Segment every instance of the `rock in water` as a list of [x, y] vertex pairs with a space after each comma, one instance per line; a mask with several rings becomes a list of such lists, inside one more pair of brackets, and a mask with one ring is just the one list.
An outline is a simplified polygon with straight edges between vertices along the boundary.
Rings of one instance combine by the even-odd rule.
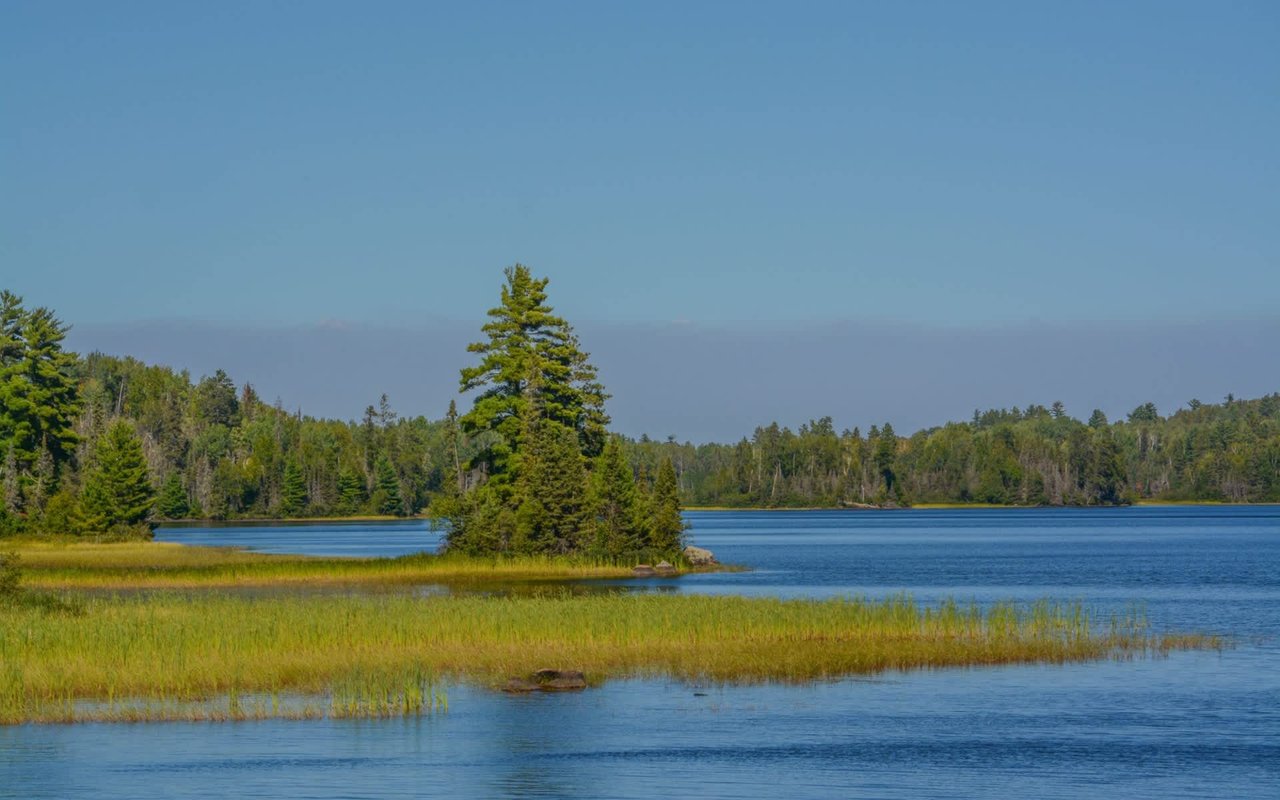
[[714, 555], [711, 551], [690, 545], [685, 547], [683, 553], [686, 559], [694, 566], [706, 566], [718, 563]]
[[541, 691], [560, 691], [585, 689], [587, 685], [583, 673], [576, 670], [541, 669], [534, 673], [534, 680]]
[[645, 564], [641, 564], [633, 567], [633, 577], [651, 577], [657, 574], [652, 566]]
[[676, 567], [664, 560], [655, 565], [654, 569], [658, 574], [665, 575], [670, 575], [676, 573]]

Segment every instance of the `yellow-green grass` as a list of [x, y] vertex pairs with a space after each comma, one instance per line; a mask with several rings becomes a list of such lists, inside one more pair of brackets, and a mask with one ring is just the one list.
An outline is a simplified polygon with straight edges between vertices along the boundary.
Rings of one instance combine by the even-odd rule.
[[[1219, 647], [1213, 637], [1153, 635], [1140, 617], [1098, 621], [1077, 605], [999, 605], [986, 610], [948, 603], [926, 609], [904, 596], [881, 601], [842, 599], [824, 601], [684, 595], [622, 594], [575, 596], [564, 593], [533, 597], [365, 595], [289, 595], [268, 598], [215, 592], [89, 596], [81, 613], [57, 613], [18, 604], [0, 608], [0, 722], [344, 715], [422, 714], [443, 702], [434, 686], [460, 681], [498, 687], [508, 678], [546, 667], [583, 670], [591, 683], [631, 676], [718, 682], [811, 681], [900, 669], [1067, 662], [1162, 653], [1174, 648]], [[320, 698], [299, 704], [279, 701], [291, 697]]]
[[358, 585], [471, 582], [476, 581], [531, 581], [629, 577], [631, 567], [596, 561], [531, 557], [481, 558], [420, 554], [395, 558], [322, 558], [293, 555], [271, 555], [224, 547], [193, 547], [170, 543], [143, 542], [106, 544], [26, 541], [8, 545], [0, 543], [0, 549], [17, 552], [25, 586], [38, 589], [185, 589], [317, 585]]

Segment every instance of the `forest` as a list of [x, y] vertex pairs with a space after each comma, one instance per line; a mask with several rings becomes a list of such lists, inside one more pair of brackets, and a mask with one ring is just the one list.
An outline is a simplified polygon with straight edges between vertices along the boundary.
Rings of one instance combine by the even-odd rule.
[[[571, 516], [597, 514], [602, 493], [613, 492], [612, 534], [642, 544], [656, 511], [637, 512], [666, 478], [687, 505], [742, 507], [844, 507], [952, 503], [1015, 505], [1116, 505], [1143, 500], [1280, 502], [1280, 394], [1208, 404], [1195, 400], [1165, 416], [1149, 401], [1116, 421], [1096, 410], [1080, 422], [1059, 403], [974, 412], [970, 418], [900, 436], [889, 424], [837, 432], [830, 416], [791, 429], [772, 422], [733, 444], [696, 444], [608, 434], [603, 391], [569, 327], [551, 315], [543, 293], [530, 308], [548, 322], [541, 372], [532, 376], [507, 374], [528, 367], [496, 330], [485, 327], [490, 340], [472, 345], [482, 362], [464, 374], [459, 387], [474, 403], [464, 415], [451, 408], [440, 418], [400, 415], [383, 394], [356, 420], [319, 419], [264, 401], [250, 384], [237, 385], [223, 370], [194, 380], [189, 373], [125, 356], [68, 353], [63, 347], [67, 326], [47, 307], [28, 309], [20, 296], [0, 292], [0, 532], [68, 533], [127, 529], [166, 520], [423, 514], [475, 523], [476, 502], [496, 502], [509, 510], [511, 531], [535, 529], [546, 508], [522, 507], [521, 497], [545, 494], [569, 477], [587, 494], [564, 500]], [[545, 547], [571, 548], [575, 539], [548, 533]], [[542, 286], [524, 272], [522, 291], [538, 295]], [[531, 468], [518, 480], [521, 441]], [[502, 306], [490, 312], [492, 325], [511, 318]], [[474, 523], [461, 543], [484, 539]], [[679, 538], [669, 518], [665, 536]]]

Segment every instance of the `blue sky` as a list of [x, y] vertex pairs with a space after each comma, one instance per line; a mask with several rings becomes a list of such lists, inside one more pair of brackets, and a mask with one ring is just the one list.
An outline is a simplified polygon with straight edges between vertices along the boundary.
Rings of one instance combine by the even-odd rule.
[[[552, 277], [552, 299], [569, 319], [612, 335], [630, 326], [683, 325], [718, 336], [810, 336], [827, 325], [874, 325], [944, 338], [993, 331], [1055, 330], [1065, 339], [1096, 326], [1209, 326], [1215, 334], [1276, 320], [1280, 294], [1280, 6], [1274, 3], [555, 4], [295, 3], [9, 3], [0, 12], [0, 283], [76, 322], [81, 349], [106, 341], [142, 354], [175, 327], [236, 333], [381, 325], [389, 338], [448, 324], [476, 325], [495, 297], [502, 267], [519, 260]], [[1224, 379], [1206, 365], [1204, 395], [1213, 398]], [[453, 374], [420, 378], [450, 391]], [[1049, 390], [1027, 379], [1024, 402]], [[1242, 364], [1237, 383], [1254, 381], [1256, 366]], [[816, 373], [832, 365], [816, 357], [807, 364]], [[287, 398], [303, 385], [278, 386]]]

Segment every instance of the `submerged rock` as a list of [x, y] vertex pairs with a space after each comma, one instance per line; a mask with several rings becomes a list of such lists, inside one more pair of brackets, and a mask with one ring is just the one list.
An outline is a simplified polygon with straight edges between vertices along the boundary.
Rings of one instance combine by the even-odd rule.
[[685, 547], [683, 553], [686, 559], [694, 566], [706, 566], [718, 563], [714, 555], [711, 551], [690, 545]]

